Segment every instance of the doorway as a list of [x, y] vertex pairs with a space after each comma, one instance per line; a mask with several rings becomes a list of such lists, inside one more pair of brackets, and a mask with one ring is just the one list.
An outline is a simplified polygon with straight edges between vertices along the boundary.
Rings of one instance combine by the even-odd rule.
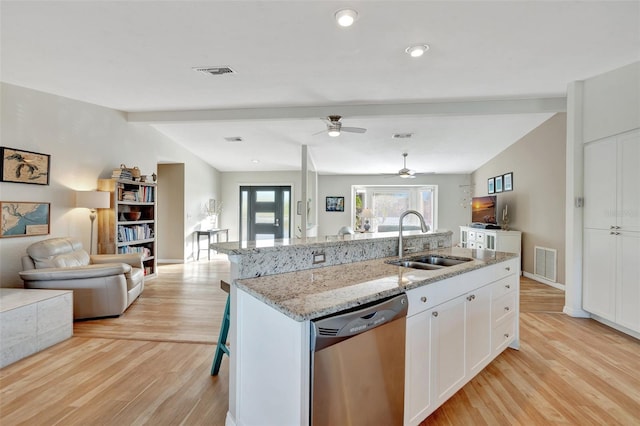
[[290, 237], [291, 215], [291, 186], [240, 186], [240, 224], [239, 237], [240, 241], [253, 241], [271, 239], [281, 239]]

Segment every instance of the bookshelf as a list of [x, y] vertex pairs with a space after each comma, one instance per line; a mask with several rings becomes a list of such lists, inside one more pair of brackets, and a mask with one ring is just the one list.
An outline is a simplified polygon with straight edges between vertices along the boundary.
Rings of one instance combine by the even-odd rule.
[[156, 209], [157, 188], [155, 183], [113, 178], [112, 179], [98, 179], [98, 190], [110, 192], [111, 196], [110, 209], [98, 209], [98, 253], [103, 254], [130, 253], [142, 253], [145, 277], [149, 278], [157, 275]]

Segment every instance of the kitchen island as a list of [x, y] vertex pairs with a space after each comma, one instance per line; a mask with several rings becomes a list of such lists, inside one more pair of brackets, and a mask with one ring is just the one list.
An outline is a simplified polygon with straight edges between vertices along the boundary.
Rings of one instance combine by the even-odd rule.
[[[291, 272], [232, 280], [232, 320], [228, 425], [309, 425], [310, 408], [311, 320], [405, 292], [409, 301], [406, 332], [405, 365], [405, 424], [418, 424], [483, 368], [505, 348], [518, 346], [518, 312], [519, 258], [517, 254], [448, 247], [426, 251], [442, 234], [428, 234], [436, 240], [420, 241], [421, 252], [446, 257], [465, 257], [471, 261], [437, 270], [420, 270], [388, 264], [392, 257], [380, 257]], [[325, 261], [329, 246], [322, 246]], [[390, 242], [383, 236], [379, 244], [385, 245]], [[317, 245], [311, 251], [318, 254]]]

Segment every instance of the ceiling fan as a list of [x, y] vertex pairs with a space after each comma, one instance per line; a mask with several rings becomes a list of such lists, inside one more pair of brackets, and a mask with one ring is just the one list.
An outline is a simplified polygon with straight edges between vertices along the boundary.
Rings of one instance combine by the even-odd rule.
[[407, 168], [406, 163], [408, 153], [403, 153], [403, 168], [398, 171], [398, 176], [402, 178], [415, 178], [415, 171]]
[[[330, 115], [325, 119], [327, 123], [327, 128], [326, 133], [331, 137], [336, 137], [340, 135], [342, 131], [346, 132], [359, 133], [365, 133], [367, 129], [356, 127], [343, 127], [341, 121], [340, 123], [341, 117], [340, 115]], [[316, 134], [325, 133], [323, 131], [316, 133]]]

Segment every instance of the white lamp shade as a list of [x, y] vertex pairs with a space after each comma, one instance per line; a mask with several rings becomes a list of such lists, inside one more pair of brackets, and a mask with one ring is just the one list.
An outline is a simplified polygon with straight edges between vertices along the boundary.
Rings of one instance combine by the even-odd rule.
[[103, 191], [76, 191], [76, 207], [80, 207], [92, 209], [105, 208], [110, 208], [110, 193]]

